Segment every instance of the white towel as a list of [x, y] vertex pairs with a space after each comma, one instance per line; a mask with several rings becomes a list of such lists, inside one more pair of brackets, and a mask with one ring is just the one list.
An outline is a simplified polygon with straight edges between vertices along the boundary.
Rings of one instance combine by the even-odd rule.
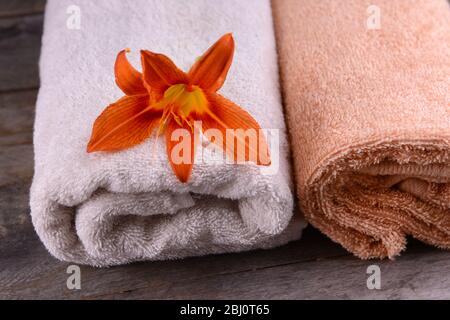
[[[31, 214], [36, 231], [51, 254], [62, 260], [99, 266], [119, 264], [140, 260], [154, 260], [273, 247], [298, 238], [305, 224], [300, 216], [293, 219], [293, 204], [287, 141], [280, 97], [276, 51], [269, 0], [189, 0], [129, 0], [49, 0], [46, 9], [42, 50], [40, 63], [41, 85], [37, 104], [34, 139], [35, 155], [35, 174], [31, 191]], [[115, 84], [113, 68], [117, 52], [130, 47], [129, 60], [140, 71], [139, 49], [145, 49], [166, 54], [182, 69], [187, 70], [197, 58], [222, 35], [232, 31], [237, 45], [229, 74], [220, 93], [244, 108], [258, 121], [262, 128], [279, 129], [279, 149], [272, 151], [272, 161], [278, 168], [275, 174], [266, 174], [256, 165], [221, 164], [206, 161], [195, 164], [189, 181], [185, 185], [179, 182], [168, 164], [163, 138], [156, 142], [158, 152], [154, 152], [155, 138], [150, 138], [138, 146], [116, 153], [87, 153], [86, 148], [94, 121], [105, 107], [124, 95]]]

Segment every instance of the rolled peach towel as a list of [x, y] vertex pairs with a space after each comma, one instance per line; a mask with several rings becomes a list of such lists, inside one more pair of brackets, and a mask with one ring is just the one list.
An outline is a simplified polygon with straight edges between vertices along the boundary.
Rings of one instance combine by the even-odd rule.
[[274, 0], [273, 5], [288, 123], [290, 130], [300, 204], [309, 222], [357, 256], [363, 258], [393, 258], [405, 248], [407, 235], [442, 248], [450, 248], [450, 9], [446, 0], [395, 0], [358, 1]]

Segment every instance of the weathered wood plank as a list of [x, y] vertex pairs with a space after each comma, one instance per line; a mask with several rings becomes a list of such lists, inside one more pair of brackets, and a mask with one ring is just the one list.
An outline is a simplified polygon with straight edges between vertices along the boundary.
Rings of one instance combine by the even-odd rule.
[[[18, 145], [0, 146], [0, 187], [16, 183], [21, 183], [25, 182], [27, 183], [33, 174], [33, 146], [30, 144], [26, 144]], [[0, 201], [4, 201], [1, 198]]]
[[[348, 256], [317, 261], [293, 263], [282, 266], [263, 268], [250, 272], [236, 272], [193, 280], [181, 281], [174, 283], [164, 291], [156, 290], [150, 286], [131, 291], [103, 296], [94, 298], [121, 299], [236, 299], [385, 299], [450, 299], [450, 278], [446, 275], [450, 267], [450, 252], [426, 249], [421, 253], [408, 253], [394, 261], [364, 261]], [[374, 264], [379, 265], [381, 272], [381, 290], [368, 290], [367, 285], [367, 267]]]
[[43, 18], [42, 15], [35, 15], [18, 18], [4, 19], [0, 19], [0, 52], [3, 52], [0, 56], [0, 92], [5, 91], [11, 91], [23, 89], [37, 88], [39, 86], [38, 65], [38, 60], [40, 52], [41, 39]]
[[[173, 261], [150, 262], [140, 263], [103, 269], [82, 266], [82, 290], [69, 291], [66, 287], [67, 276], [66, 269], [69, 264], [60, 262], [49, 256], [37, 238], [33, 233], [29, 220], [20, 218], [24, 222], [20, 228], [14, 227], [16, 232], [12, 232], [2, 239], [0, 246], [0, 251], [4, 251], [4, 255], [0, 262], [0, 285], [3, 289], [0, 293], [0, 298], [90, 298], [124, 294], [148, 288], [156, 296], [164, 296], [166, 291], [180, 282], [186, 281], [192, 285], [191, 291], [206, 277], [212, 277], [230, 273], [253, 272], [262, 268], [268, 268], [292, 263], [298, 261], [315, 259], [320, 256], [337, 256], [348, 254], [339, 247], [330, 243], [320, 234], [311, 230], [306, 235], [305, 241], [296, 242], [280, 248], [271, 250], [262, 250], [244, 253], [202, 257]], [[6, 224], [6, 233], [11, 225]]]
[[21, 16], [28, 15], [43, 13], [45, 8], [45, 0], [0, 0], [0, 18]]
[[31, 90], [29, 91], [23, 91], [19, 93], [0, 94], [0, 146], [24, 144], [32, 144], [32, 134], [35, 110], [35, 103], [37, 95], [37, 90]]

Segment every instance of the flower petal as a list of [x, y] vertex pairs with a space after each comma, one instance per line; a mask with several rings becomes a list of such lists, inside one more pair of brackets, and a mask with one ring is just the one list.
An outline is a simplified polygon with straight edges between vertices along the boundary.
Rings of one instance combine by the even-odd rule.
[[181, 126], [173, 119], [171, 119], [168, 124], [165, 130], [166, 142], [166, 148], [169, 162], [177, 178], [183, 183], [187, 182], [191, 174], [194, 162], [197, 142], [197, 135], [194, 134], [192, 129], [184, 122]]
[[227, 74], [232, 62], [234, 51], [234, 42], [232, 34], [228, 33], [220, 38], [214, 45], [209, 48], [197, 62], [193, 65], [188, 74], [190, 84], [194, 84], [199, 86], [205, 90], [213, 91], [214, 92], [221, 88], [226, 78]]
[[87, 147], [87, 152], [104, 151], [117, 151], [131, 147], [140, 143], [150, 136], [152, 130], [158, 123], [159, 118], [161, 114], [160, 110], [148, 108], [148, 95], [135, 95], [133, 96], [124, 96], [116, 102], [108, 106], [100, 115], [94, 123], [91, 138]]
[[[247, 112], [229, 100], [216, 93], [211, 93], [206, 96], [209, 103], [209, 113], [202, 116], [202, 127], [206, 137], [208, 138], [207, 129], [217, 129], [222, 132], [223, 140], [217, 143], [234, 161], [239, 163], [247, 161], [252, 161], [259, 165], [270, 165], [270, 160], [269, 149], [264, 135], [257, 121]], [[211, 140], [211, 142], [216, 142], [216, 140]]]
[[139, 72], [131, 65], [126, 57], [126, 53], [130, 50], [126, 49], [119, 52], [117, 56], [114, 68], [115, 74], [115, 79], [116, 83], [121, 90], [127, 95], [132, 95], [145, 94], [147, 91], [143, 83], [142, 74]]
[[187, 82], [187, 78], [185, 73], [179, 69], [177, 67], [168, 57], [162, 54], [158, 54], [147, 50], [141, 50], [141, 59], [143, 71], [144, 82], [151, 90], [155, 90], [162, 93], [171, 85]]

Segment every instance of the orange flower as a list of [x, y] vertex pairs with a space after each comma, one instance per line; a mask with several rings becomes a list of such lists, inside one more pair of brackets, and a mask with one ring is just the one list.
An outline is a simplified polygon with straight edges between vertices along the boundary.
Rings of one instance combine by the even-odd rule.
[[[126, 95], [107, 107], [96, 120], [93, 126], [91, 138], [87, 147], [87, 152], [104, 151], [118, 151], [137, 145], [149, 137], [154, 129], [158, 128], [158, 132], [165, 132], [167, 153], [172, 169], [181, 182], [185, 182], [189, 179], [194, 160], [196, 143], [192, 137], [189, 157], [189, 161], [179, 163], [171, 158], [172, 151], [178, 143], [171, 138], [174, 130], [183, 128], [194, 134], [194, 121], [201, 121], [203, 133], [212, 142], [218, 145], [235, 161], [243, 158], [247, 161], [254, 159], [257, 164], [270, 165], [268, 149], [264, 136], [260, 132], [260, 127], [253, 117], [231, 101], [216, 93], [222, 86], [231, 64], [234, 52], [234, 41], [231, 34], [227, 34], [222, 37], [200, 57], [187, 73], [181, 71], [167, 56], [141, 49], [142, 74], [132, 67], [126, 57], [127, 50], [123, 50], [118, 54], [115, 65], [115, 76], [117, 85]], [[236, 133], [236, 129], [254, 129], [257, 133], [257, 149], [243, 136]], [[208, 129], [218, 129], [227, 141], [208, 136]], [[257, 156], [251, 159], [251, 153]]]

